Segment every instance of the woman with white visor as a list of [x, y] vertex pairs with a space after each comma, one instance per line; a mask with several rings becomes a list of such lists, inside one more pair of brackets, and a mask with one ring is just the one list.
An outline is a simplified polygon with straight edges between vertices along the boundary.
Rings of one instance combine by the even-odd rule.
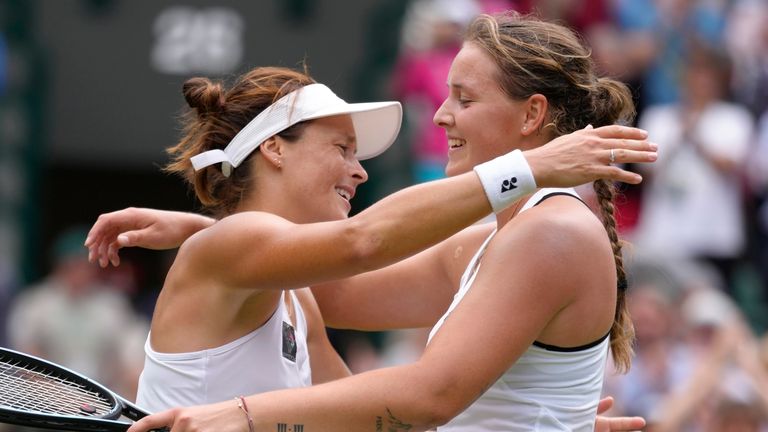
[[147, 343], [145, 367], [139, 382], [138, 404], [154, 412], [176, 406], [199, 405], [276, 389], [307, 386], [346, 376], [350, 373], [327, 339], [322, 316], [308, 286], [355, 275], [389, 265], [441, 241], [494, 211], [499, 211], [539, 187], [575, 186], [602, 177], [632, 183], [640, 182], [640, 177], [608, 163], [619, 154], [622, 162], [652, 162], [655, 149], [642, 130], [618, 126], [584, 130], [555, 139], [547, 145], [523, 153], [517, 150], [475, 167], [474, 171], [399, 191], [349, 219], [350, 200], [368, 176], [358, 161], [381, 153], [392, 144], [400, 128], [401, 108], [398, 102], [348, 104], [306, 74], [283, 68], [259, 67], [245, 74], [228, 90], [205, 78], [194, 78], [184, 83], [183, 93], [191, 109], [183, 138], [168, 151], [173, 158], [166, 171], [184, 175], [202, 203], [216, 220], [189, 214], [181, 224], [176, 214], [146, 209], [128, 209], [100, 216], [86, 241], [92, 261], [98, 259], [102, 266], [119, 264], [118, 248], [135, 245], [160, 249], [181, 246], [158, 298]]

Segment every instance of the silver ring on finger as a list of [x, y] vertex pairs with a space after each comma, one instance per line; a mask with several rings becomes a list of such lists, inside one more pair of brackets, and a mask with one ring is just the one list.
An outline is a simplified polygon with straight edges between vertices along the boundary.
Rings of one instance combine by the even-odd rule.
[[615, 151], [614, 149], [610, 149], [610, 163], [615, 163]]

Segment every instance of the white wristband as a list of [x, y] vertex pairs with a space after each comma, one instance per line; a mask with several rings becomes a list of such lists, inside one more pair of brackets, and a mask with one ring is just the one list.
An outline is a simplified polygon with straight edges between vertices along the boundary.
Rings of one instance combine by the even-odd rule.
[[516, 150], [492, 160], [475, 166], [474, 170], [481, 182], [494, 213], [498, 213], [524, 196], [535, 191], [537, 187], [531, 170], [521, 150]]

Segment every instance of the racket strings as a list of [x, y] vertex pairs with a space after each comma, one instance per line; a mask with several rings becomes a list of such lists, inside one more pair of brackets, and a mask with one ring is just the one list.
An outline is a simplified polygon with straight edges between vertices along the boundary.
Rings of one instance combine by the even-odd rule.
[[32, 411], [49, 414], [94, 417], [100, 417], [112, 411], [113, 405], [109, 399], [83, 385], [59, 376], [55, 372], [19, 361], [12, 361], [0, 358], [0, 404], [17, 410]]

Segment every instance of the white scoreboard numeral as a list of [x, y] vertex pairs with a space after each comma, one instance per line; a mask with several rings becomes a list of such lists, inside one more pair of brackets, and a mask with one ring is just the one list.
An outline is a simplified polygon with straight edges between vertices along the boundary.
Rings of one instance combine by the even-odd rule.
[[218, 7], [202, 9], [178, 6], [163, 10], [156, 19], [153, 27], [154, 39], [151, 55], [151, 64], [158, 71], [170, 74], [188, 74], [193, 73], [216, 74], [229, 73], [235, 70], [242, 60], [244, 48], [243, 36], [244, 30], [244, 22], [239, 13], [231, 9]]

